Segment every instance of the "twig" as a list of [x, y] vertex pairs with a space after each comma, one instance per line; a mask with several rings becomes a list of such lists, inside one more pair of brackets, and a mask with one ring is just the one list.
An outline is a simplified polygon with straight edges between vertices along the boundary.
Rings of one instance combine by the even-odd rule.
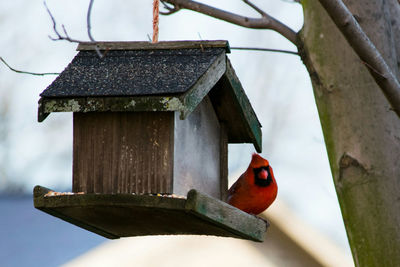
[[245, 3], [255, 10], [260, 14], [263, 16], [261, 17], [268, 17], [268, 14], [259, 8], [248, 0], [243, 0], [244, 4]]
[[363, 64], [372, 71], [373, 71], [377, 74], [385, 78], [386, 78], [386, 76], [379, 72], [375, 69], [369, 64], [367, 62], [361, 61], [362, 65]]
[[18, 70], [12, 67], [1, 57], [0, 56], [0, 61], [2, 61], [10, 70], [15, 72], [17, 73], [33, 75], [37, 76], [54, 75], [58, 75], [61, 73], [42, 73], [30, 72]]
[[350, 45], [356, 53], [365, 64], [370, 73], [383, 92], [396, 114], [400, 117], [400, 84], [396, 77], [380, 53], [362, 29], [357, 21], [341, 0], [318, 0], [325, 9], [331, 18], [342, 33]]
[[[55, 19], [53, 15], [49, 9], [46, 3], [46, 1], [43, 1], [44, 5], [52, 21], [53, 25], [53, 30], [57, 37], [55, 38], [49, 35], [49, 38], [54, 41], [58, 41], [63, 40], [68, 41], [74, 43], [78, 43], [85, 42], [80, 40], [74, 39], [69, 36], [65, 27], [63, 23], [61, 26], [64, 33], [64, 37], [62, 34], [61, 35], [57, 29], [57, 24]], [[91, 12], [94, 0], [90, 0], [90, 1], [87, 14], [87, 29], [89, 38], [91, 43], [96, 43], [96, 42], [91, 33], [91, 24], [90, 22]], [[96, 52], [99, 57], [99, 58], [103, 58], [104, 56], [97, 45], [94, 46]]]
[[301, 0], [281, 0], [281, 1], [289, 3], [299, 3], [300, 5]]
[[68, 35], [64, 25], [62, 25], [62, 26], [65, 36], [63, 36], [59, 33], [57, 29], [57, 25], [54, 17], [48, 7], [46, 3], [46, 1], [43, 1], [44, 5], [52, 21], [53, 25], [53, 29], [55, 33], [57, 36], [57, 38], [51, 37], [49, 34], [49, 38], [54, 41], [65, 40], [75, 43], [80, 43], [81, 41], [74, 39], [70, 38], [69, 35]]
[[[91, 12], [94, 1], [95, 0], [90, 0], [88, 9], [87, 14], [87, 30], [89, 39], [93, 42], [96, 42], [92, 35], [91, 30]], [[94, 47], [96, 52], [100, 59], [102, 59], [104, 56], [104, 54], [102, 54], [98, 46], [96, 44]]]
[[164, 1], [160, 1], [163, 5], [166, 10], [168, 10], [168, 12], [164, 12], [160, 11], [159, 13], [163, 15], [170, 15], [174, 13], [179, 11], [180, 9], [181, 8], [177, 5], [176, 5], [172, 7], [168, 6]]
[[264, 48], [246, 47], [230, 47], [230, 49], [235, 50], [241, 50], [258, 51], [274, 52], [285, 53], [295, 55], [300, 55], [297, 52], [285, 50], [277, 49]]
[[90, 0], [90, 1], [87, 13], [87, 29], [89, 38], [92, 42], [96, 42], [95, 41], [91, 33], [91, 12], [94, 1], [95, 0]]
[[229, 22], [237, 25], [249, 28], [258, 29], [270, 29], [275, 31], [279, 33], [291, 42], [297, 46], [297, 33], [287, 26], [269, 15], [248, 1], [244, 2], [263, 15], [261, 18], [251, 18], [244, 16], [239, 15], [207, 5], [195, 1], [187, 0], [162, 0], [174, 6], [174, 8], [166, 8], [171, 11], [166, 14], [172, 14], [183, 8], [195, 11], [209, 16]]

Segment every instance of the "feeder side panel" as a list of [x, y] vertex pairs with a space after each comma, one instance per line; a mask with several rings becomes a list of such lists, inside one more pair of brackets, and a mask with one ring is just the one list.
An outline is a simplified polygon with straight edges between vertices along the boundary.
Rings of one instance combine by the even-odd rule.
[[190, 189], [195, 189], [221, 200], [220, 183], [220, 127], [219, 122], [208, 96], [207, 95], [191, 114], [184, 120], [179, 120], [179, 115], [176, 111], [175, 118], [175, 131], [174, 154], [174, 181], [173, 190], [175, 194], [182, 195], [186, 195]]

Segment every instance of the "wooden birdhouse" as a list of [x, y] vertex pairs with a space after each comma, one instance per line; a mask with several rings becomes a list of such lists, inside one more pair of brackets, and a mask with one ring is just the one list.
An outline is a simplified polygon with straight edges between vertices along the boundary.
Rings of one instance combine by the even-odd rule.
[[[224, 203], [227, 192], [227, 143], [253, 143], [257, 151], [261, 150], [261, 126], [226, 55], [229, 51], [228, 41], [182, 41], [151, 44], [146, 42], [119, 42], [79, 43], [77, 56], [46, 90], [42, 92], [39, 104], [38, 121], [43, 121], [51, 112], [73, 112], [73, 151], [72, 194], [55, 193], [43, 187], [37, 186], [34, 193], [34, 203], [37, 208], [84, 228], [110, 238], [140, 235], [169, 234], [207, 234], [237, 237], [261, 241], [266, 228], [265, 222]], [[101, 50], [102, 59], [95, 50]]]

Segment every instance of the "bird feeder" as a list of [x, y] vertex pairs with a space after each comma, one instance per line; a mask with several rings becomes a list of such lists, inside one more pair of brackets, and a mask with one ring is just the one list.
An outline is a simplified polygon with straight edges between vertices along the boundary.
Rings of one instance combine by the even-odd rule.
[[180, 234], [194, 234], [226, 236], [262, 241], [266, 228], [266, 222], [224, 203], [227, 192], [227, 143], [253, 143], [257, 151], [261, 150], [261, 126], [226, 55], [229, 51], [228, 41], [184, 41], [180, 42], [160, 42], [155, 44], [144, 42], [119, 42], [79, 43], [77, 55], [67, 67], [41, 95], [39, 102], [38, 121], [42, 122], [51, 112], [73, 112], [73, 164], [71, 193], [58, 193], [37, 185], [34, 190], [34, 203], [36, 208], [88, 230], [109, 238], [145, 235]]

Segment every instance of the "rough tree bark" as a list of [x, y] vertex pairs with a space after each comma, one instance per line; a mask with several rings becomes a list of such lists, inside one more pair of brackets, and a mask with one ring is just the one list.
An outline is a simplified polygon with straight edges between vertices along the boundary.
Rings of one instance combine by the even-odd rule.
[[[300, 36], [304, 46], [300, 52], [311, 78], [335, 185], [354, 259], [356, 266], [400, 266], [400, 120], [391, 109], [387, 100], [381, 92], [362, 62], [350, 47], [318, 1], [302, 1], [305, 21]], [[400, 7], [397, 0], [346, 0], [345, 3], [394, 72], [399, 77], [400, 56], [399, 49]]]
[[[336, 25], [340, 30], [350, 45], [367, 67], [375, 81], [380, 87], [387, 98], [393, 109], [400, 118], [400, 84], [397, 79], [396, 74], [386, 61], [357, 21], [358, 16], [354, 15], [341, 0], [319, 0], [320, 4], [324, 7], [327, 12]], [[390, 18], [389, 12], [384, 11], [380, 14], [386, 17], [387, 14]], [[393, 44], [389, 46], [392, 48]]]

